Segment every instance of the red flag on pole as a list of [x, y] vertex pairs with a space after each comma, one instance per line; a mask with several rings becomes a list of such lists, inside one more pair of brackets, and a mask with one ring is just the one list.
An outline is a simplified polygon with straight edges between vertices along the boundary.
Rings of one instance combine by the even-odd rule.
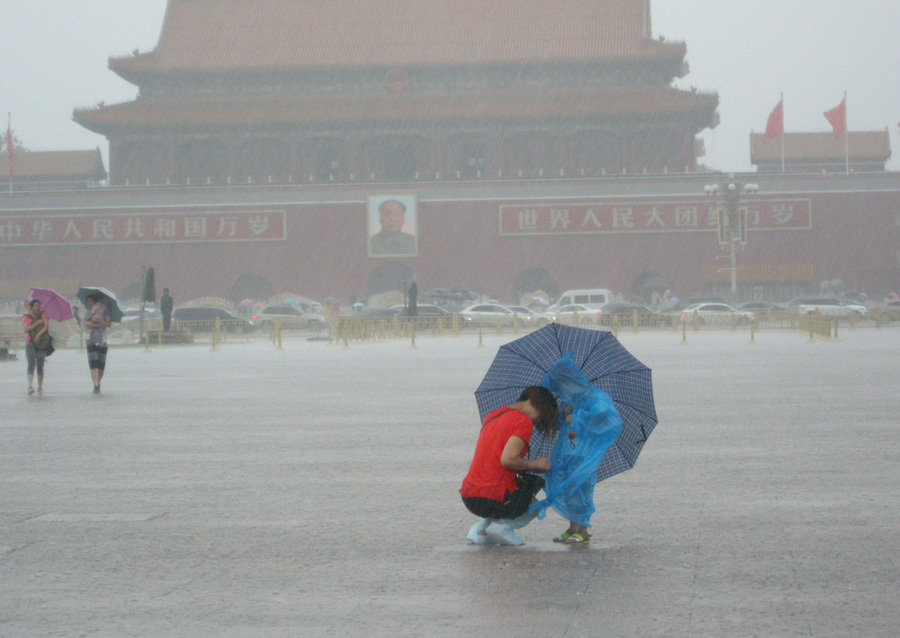
[[784, 134], [784, 123], [783, 102], [783, 98], [776, 106], [769, 115], [764, 137], [764, 142], [768, 142], [781, 136]]
[[843, 137], [847, 130], [846, 95], [845, 96], [841, 103], [836, 107], [824, 113], [825, 118], [827, 119], [833, 128], [835, 137], [839, 139]]

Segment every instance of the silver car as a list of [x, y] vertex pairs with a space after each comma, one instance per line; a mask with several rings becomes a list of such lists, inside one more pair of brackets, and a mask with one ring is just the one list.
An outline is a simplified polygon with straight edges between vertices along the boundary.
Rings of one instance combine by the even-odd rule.
[[802, 297], [791, 300], [788, 304], [788, 309], [797, 313], [806, 315], [819, 314], [825, 316], [831, 316], [846, 317], [853, 315], [860, 317], [865, 317], [867, 313], [867, 307], [842, 301], [836, 298], [826, 297]]
[[283, 329], [302, 329], [321, 330], [325, 325], [325, 319], [321, 315], [308, 313], [296, 306], [283, 305], [265, 307], [253, 317], [253, 321], [263, 327], [271, 327], [277, 317]]
[[753, 312], [737, 310], [731, 306], [723, 303], [698, 303], [687, 307], [682, 311], [681, 322], [691, 322], [696, 313], [700, 324], [729, 324], [736, 319], [738, 325], [748, 325], [754, 318]]
[[487, 304], [477, 304], [471, 305], [459, 312], [460, 316], [478, 324], [494, 326], [498, 324], [505, 325], [512, 325], [516, 313], [504, 306], [497, 304], [485, 303]]

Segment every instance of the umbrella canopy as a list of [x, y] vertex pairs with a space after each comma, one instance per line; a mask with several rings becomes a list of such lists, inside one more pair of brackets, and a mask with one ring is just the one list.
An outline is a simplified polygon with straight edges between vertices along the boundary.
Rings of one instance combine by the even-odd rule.
[[48, 318], [54, 321], [61, 322], [73, 319], [73, 314], [71, 304], [66, 298], [52, 290], [48, 289], [31, 289], [28, 294], [25, 300], [30, 301], [36, 299], [41, 303], [42, 310], [47, 313]]
[[246, 298], [248, 299], [241, 300], [239, 305], [253, 306], [254, 302], [252, 299]]
[[101, 287], [84, 286], [86, 287], [80, 287], [76, 295], [79, 300], [87, 307], [87, 297], [94, 296], [109, 309], [110, 322], [121, 322], [124, 314], [115, 295], [110, 291]]
[[610, 396], [623, 422], [622, 433], [609, 449], [597, 473], [598, 481], [633, 467], [644, 444], [657, 423], [650, 369], [629, 353], [610, 332], [571, 327], [553, 323], [501, 347], [475, 394], [481, 417], [505, 405], [512, 405], [525, 387], [540, 384], [547, 372], [567, 353], [572, 353], [572, 360], [592, 384]]

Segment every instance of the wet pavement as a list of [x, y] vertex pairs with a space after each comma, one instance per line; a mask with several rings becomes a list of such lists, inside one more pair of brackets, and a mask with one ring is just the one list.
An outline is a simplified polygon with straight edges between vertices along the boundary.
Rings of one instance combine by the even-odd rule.
[[900, 509], [899, 329], [842, 331], [840, 342], [811, 342], [800, 332], [763, 332], [752, 346], [745, 332], [688, 334], [688, 346], [672, 332], [619, 335], [626, 347], [653, 369], [659, 422], [635, 468], [598, 485], [590, 546], [566, 548], [550, 541], [566, 524], [553, 512], [520, 531], [525, 547], [471, 547], [464, 536], [474, 521], [457, 496], [478, 434], [474, 390], [505, 337], [487, 336], [481, 349], [475, 337], [417, 337], [415, 350], [403, 341], [343, 346], [288, 340], [280, 353], [266, 343], [228, 343], [211, 353], [209, 345], [111, 348], [102, 395], [93, 397], [84, 354], [62, 349], [48, 360], [45, 396], [26, 398], [24, 361], [0, 363], [0, 636], [760, 636], [894, 636], [900, 623]]

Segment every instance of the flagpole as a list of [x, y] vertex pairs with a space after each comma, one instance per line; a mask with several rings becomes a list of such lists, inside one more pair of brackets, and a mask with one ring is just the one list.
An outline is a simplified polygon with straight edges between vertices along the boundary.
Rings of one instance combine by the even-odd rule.
[[849, 175], [849, 122], [847, 107], [847, 93], [845, 90], [844, 97], [844, 104], [845, 126], [845, 172]]
[[13, 160], [13, 156], [11, 126], [11, 112], [8, 112], [7, 147], [8, 145], [7, 152], [9, 164], [9, 193], [13, 194], [13, 181], [14, 175]]
[[782, 173], [785, 173], [785, 138], [783, 108], [784, 107], [783, 102], [784, 100], [783, 93], [781, 93], [782, 115], [782, 124], [781, 147], [781, 161]]

